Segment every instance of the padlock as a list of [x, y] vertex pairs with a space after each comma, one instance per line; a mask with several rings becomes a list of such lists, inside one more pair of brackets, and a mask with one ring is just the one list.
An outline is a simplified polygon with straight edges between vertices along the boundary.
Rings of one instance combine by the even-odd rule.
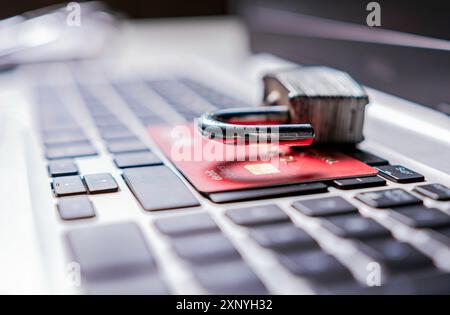
[[313, 126], [315, 134], [315, 143], [324, 143], [355, 144], [363, 140], [363, 129], [365, 108], [369, 101], [368, 96], [364, 88], [346, 73], [332, 68], [320, 66], [290, 68], [270, 73], [263, 77], [264, 87], [263, 105], [288, 105], [290, 116], [290, 122], [295, 124], [308, 123]]
[[369, 101], [367, 94], [363, 87], [350, 77], [347, 73], [327, 67], [297, 67], [279, 71], [265, 75], [263, 79], [264, 85], [264, 95], [262, 105], [278, 105], [273, 107], [232, 108], [203, 113], [197, 123], [198, 130], [206, 137], [230, 143], [243, 143], [267, 141], [279, 141], [292, 146], [306, 146], [313, 143], [324, 144], [355, 144], [363, 140], [363, 128], [365, 107]]

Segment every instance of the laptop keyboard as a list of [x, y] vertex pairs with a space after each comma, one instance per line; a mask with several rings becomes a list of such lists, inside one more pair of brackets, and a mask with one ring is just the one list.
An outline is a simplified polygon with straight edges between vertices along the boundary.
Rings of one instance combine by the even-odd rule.
[[[189, 273], [202, 292], [214, 294], [251, 294], [321, 292], [332, 293], [449, 293], [449, 263], [435, 256], [450, 252], [450, 189], [442, 184], [425, 182], [424, 176], [402, 165], [390, 165], [386, 159], [361, 150], [345, 149], [346, 153], [378, 169], [380, 176], [356, 178], [237, 191], [212, 193], [207, 202], [193, 192], [144, 138], [107, 102], [93, 92], [97, 87], [79, 83], [73, 86], [91, 119], [103, 147], [97, 147], [73, 114], [77, 110], [66, 106], [59, 88], [43, 85], [36, 89], [37, 115], [43, 154], [48, 161], [48, 171], [51, 190], [62, 225], [69, 221], [78, 221], [81, 226], [74, 228], [66, 226], [65, 242], [72, 259], [81, 265], [84, 291], [88, 293], [131, 293], [154, 294], [180, 293], [161, 266], [158, 252], [152, 247], [145, 229], [149, 229], [166, 240], [170, 253]], [[105, 83], [120, 97], [126, 109], [143, 127], [169, 122], [170, 118], [161, 114], [161, 106], [167, 106], [183, 119], [192, 120], [207, 110], [237, 106], [243, 103], [191, 79], [183, 78], [175, 80], [149, 80]], [[112, 196], [121, 191], [121, 186], [130, 190], [139, 206], [151, 216], [142, 226], [132, 222], [82, 224], [96, 217], [97, 210], [92, 199], [94, 195]], [[106, 154], [121, 176], [105, 172], [81, 173], [78, 163], [84, 159], [95, 158]], [[381, 286], [372, 287], [366, 282], [367, 266], [360, 261], [379, 263], [383, 267]], [[277, 282], [278, 273], [295, 284], [284, 291]], [[257, 261], [269, 256], [275, 267], [265, 267]], [[400, 237], [394, 232], [405, 227], [408, 235]], [[256, 205], [238, 203], [250, 200], [259, 200]], [[222, 209], [223, 216], [214, 215], [215, 207]], [[415, 242], [415, 234], [427, 236]], [[246, 252], [247, 247], [263, 257]], [[437, 250], [427, 250], [428, 242]], [[183, 213], [191, 207], [196, 213]], [[353, 251], [339, 249], [350, 245]], [[296, 283], [306, 283], [307, 290], [302, 286]]]

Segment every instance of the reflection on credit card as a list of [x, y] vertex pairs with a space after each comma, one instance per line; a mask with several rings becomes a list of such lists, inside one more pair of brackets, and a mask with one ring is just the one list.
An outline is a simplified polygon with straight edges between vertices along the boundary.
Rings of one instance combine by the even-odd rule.
[[149, 133], [155, 142], [197, 190], [203, 193], [209, 193], [299, 183], [328, 180], [341, 178], [371, 176], [377, 174], [377, 170], [347, 155], [331, 149], [321, 149], [310, 147], [291, 147], [280, 144], [231, 145], [206, 139], [197, 132], [193, 124], [189, 123], [185, 125], [171, 126], [155, 126], [149, 128]]

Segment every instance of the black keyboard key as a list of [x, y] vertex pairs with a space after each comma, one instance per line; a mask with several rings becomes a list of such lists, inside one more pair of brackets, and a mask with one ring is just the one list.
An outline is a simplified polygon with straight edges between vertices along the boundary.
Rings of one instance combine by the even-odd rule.
[[173, 237], [178, 236], [183, 236], [200, 233], [213, 232], [218, 232], [219, 228], [208, 213], [200, 213], [198, 214], [194, 214], [178, 216], [174, 217], [157, 219], [154, 223], [158, 230], [162, 233]]
[[101, 129], [101, 128], [108, 127], [116, 125], [116, 126], [121, 124], [121, 122], [113, 115], [104, 115], [102, 116], [94, 117], [94, 121], [95, 125]]
[[355, 196], [355, 198], [368, 205], [372, 207], [379, 208], [385, 208], [401, 206], [409, 205], [418, 204], [422, 203], [422, 201], [406, 191], [402, 189], [396, 188], [394, 189], [383, 190], [368, 192], [360, 193]]
[[365, 254], [384, 266], [391, 272], [402, 272], [414, 269], [431, 266], [431, 260], [408, 243], [398, 241], [392, 238], [387, 239], [367, 241], [363, 243], [359, 244], [358, 248]]
[[251, 269], [241, 260], [234, 261], [231, 261], [203, 266], [194, 268], [194, 274], [200, 285], [212, 294], [231, 294], [235, 295], [240, 294], [254, 294], [258, 295], [263, 294], [267, 294], [267, 290], [264, 285]]
[[407, 278], [403, 277], [392, 279], [386, 284], [381, 286], [365, 287], [361, 287], [357, 290], [344, 292], [347, 294], [355, 294], [384, 295], [437, 295], [450, 294], [450, 273], [433, 273], [430, 274]]
[[334, 179], [333, 184], [336, 188], [341, 189], [347, 190], [348, 189], [355, 189], [366, 188], [371, 187], [382, 186], [386, 185], [386, 181], [382, 178], [378, 176], [370, 176], [368, 177], [360, 177], [356, 178], [342, 179], [335, 180]]
[[434, 239], [444, 244], [445, 245], [450, 248], [450, 226], [446, 227], [444, 227], [434, 228], [434, 229], [430, 231], [433, 232], [429, 235]]
[[118, 191], [119, 187], [117, 183], [112, 175], [108, 173], [99, 173], [97, 174], [89, 174], [84, 176], [84, 181], [86, 185], [88, 190], [90, 194], [115, 192]]
[[87, 192], [82, 180], [79, 176], [64, 176], [60, 177], [57, 177], [53, 179], [52, 185], [54, 192], [56, 196], [64, 196], [80, 194], [84, 194]]
[[[95, 106], [88, 106], [88, 109], [91, 113], [91, 115], [94, 121], [95, 122], [100, 119], [117, 119], [117, 116], [110, 111], [109, 109], [105, 108], [104, 107], [102, 112], [97, 112], [96, 110], [92, 111], [90, 110], [97, 107]], [[122, 123], [119, 120], [118, 124]]]
[[209, 197], [213, 202], [220, 203], [258, 199], [264, 199], [274, 197], [278, 197], [295, 195], [299, 195], [319, 193], [327, 192], [327, 185], [320, 183], [308, 183], [304, 184], [300, 184], [276, 187], [265, 188], [255, 189], [249, 189], [245, 190], [224, 192], [214, 193], [209, 194]]
[[156, 263], [148, 245], [141, 231], [137, 225], [133, 223], [117, 223], [106, 225], [76, 229], [68, 232], [66, 237], [73, 260], [80, 264], [82, 276], [89, 281], [96, 280], [110, 279], [130, 276], [141, 275], [155, 272], [156, 268]]
[[125, 153], [134, 152], [145, 151], [149, 151], [148, 147], [142, 142], [140, 140], [130, 139], [119, 139], [121, 140], [108, 141], [107, 146], [108, 151], [112, 153]]
[[413, 189], [414, 191], [431, 199], [443, 201], [450, 200], [450, 188], [447, 187], [441, 184], [435, 183], [434, 184], [430, 184], [418, 186]]
[[250, 237], [254, 240], [261, 246], [269, 249], [285, 251], [303, 249], [307, 248], [318, 247], [317, 243], [308, 233], [292, 224], [288, 223], [286, 224], [279, 224], [267, 226], [257, 227], [250, 229], [249, 232]]
[[279, 222], [286, 222], [290, 221], [289, 216], [284, 212], [276, 205], [263, 205], [259, 206], [247, 207], [245, 208], [231, 209], [226, 212], [226, 215], [235, 223], [239, 225], [250, 226], [278, 223]]
[[309, 280], [319, 283], [345, 282], [354, 278], [346, 267], [334, 257], [319, 249], [318, 250], [290, 253], [279, 254], [278, 259], [283, 266], [295, 275], [306, 278]]
[[166, 123], [166, 122], [163, 118], [158, 116], [153, 116], [155, 117], [148, 117], [140, 118], [141, 123], [145, 125], [145, 126], [149, 126]]
[[75, 144], [60, 146], [54, 146], [46, 148], [45, 152], [46, 158], [50, 160], [55, 159], [64, 159], [80, 157], [91, 156], [97, 155], [96, 151], [91, 144], [87, 143], [78, 143], [80, 144]]
[[399, 183], [407, 183], [424, 181], [425, 180], [424, 176], [409, 169], [400, 165], [384, 165], [386, 166], [381, 166], [375, 167], [380, 171], [380, 175], [392, 181]]
[[97, 127], [101, 135], [104, 133], [106, 134], [109, 132], [113, 132], [111, 133], [118, 132], [128, 132], [132, 131], [128, 128], [129, 127], [121, 122], [117, 122], [119, 123], [112, 124], [110, 125], [108, 124], [104, 126], [97, 125]]
[[83, 131], [79, 129], [67, 129], [63, 130], [47, 132], [44, 132], [42, 137], [44, 145], [49, 146], [59, 145], [63, 144], [83, 142], [88, 142], [87, 138]]
[[357, 149], [353, 149], [349, 151], [346, 151], [346, 153], [355, 158], [371, 166], [377, 166], [384, 165], [388, 164], [388, 161], [384, 159], [370, 153]]
[[435, 294], [433, 295], [443, 294], [450, 295], [450, 273], [435, 273], [435, 274], [413, 279], [412, 286], [413, 290], [412, 294]]
[[391, 215], [404, 224], [416, 228], [438, 227], [445, 226], [450, 226], [450, 216], [447, 214], [437, 209], [433, 208], [428, 208], [422, 205], [414, 205], [410, 206], [398, 207], [394, 209]]
[[126, 138], [135, 137], [134, 133], [124, 126], [119, 125], [117, 126], [111, 126], [105, 127], [100, 129], [100, 134], [103, 139], [108, 141]]
[[81, 141], [65, 142], [50, 144], [44, 143], [44, 149], [61, 148], [65, 147], [78, 146], [87, 146], [91, 145], [91, 142], [87, 138]]
[[156, 166], [124, 169], [123, 173], [123, 177], [128, 186], [145, 210], [149, 211], [199, 206], [199, 202], [181, 180], [168, 167], [161, 165]]
[[119, 122], [119, 123], [102, 127], [98, 127], [99, 130], [101, 135], [104, 133], [120, 131], [131, 131], [127, 125], [122, 123], [123, 122]]
[[50, 176], [53, 177], [64, 176], [77, 175], [79, 172], [78, 168], [74, 161], [70, 160], [53, 160], [55, 161], [50, 161], [48, 164], [48, 171]]
[[163, 164], [161, 160], [157, 156], [151, 152], [133, 152], [135, 153], [130, 153], [116, 154], [114, 157], [114, 162], [118, 168], [124, 168], [139, 167], [156, 165]]
[[101, 281], [90, 283], [86, 289], [86, 293], [90, 295], [165, 295], [170, 294], [166, 285], [160, 275], [152, 273], [147, 273], [143, 274], [139, 274], [135, 276], [131, 276], [120, 278], [106, 279]]
[[159, 116], [157, 115], [147, 108], [145, 107], [136, 107], [132, 109], [138, 119], [142, 120], [143, 119], [149, 119], [156, 118]]
[[146, 109], [143, 108], [143, 109], [134, 110], [134, 112], [140, 121], [148, 119], [149, 121], [153, 119], [157, 120], [160, 119], [160, 116], [154, 113], [150, 110]]
[[62, 124], [58, 123], [58, 124], [43, 125], [41, 120], [41, 126], [40, 124], [39, 129], [42, 135], [42, 138], [57, 132], [69, 130], [79, 130], [83, 131], [79, 128], [79, 125], [74, 121], [68, 123]]
[[131, 141], [136, 142], [141, 140], [138, 137], [133, 135], [133, 136], [128, 137], [124, 138], [112, 139], [104, 139], [105, 144], [108, 145], [110, 143], [118, 143], [122, 142]]
[[227, 260], [232, 259], [241, 259], [239, 254], [233, 245], [220, 231], [216, 233], [209, 233], [187, 236], [180, 238], [176, 238], [172, 240], [172, 244], [175, 251], [181, 258], [196, 264], [202, 264]]
[[323, 225], [331, 232], [336, 235], [340, 237], [346, 238], [365, 239], [373, 238], [390, 235], [390, 231], [377, 222], [369, 218], [364, 217], [358, 214], [352, 214], [348, 215], [342, 215], [324, 218]]
[[435, 230], [435, 231], [444, 236], [450, 240], [450, 227], [445, 227], [447, 228], [440, 228]]
[[77, 146], [90, 145], [90, 142], [88, 138], [85, 138], [79, 141], [61, 142], [57, 143], [56, 141], [55, 143], [45, 142], [43, 143], [45, 149], [49, 149], [54, 148], [68, 146]]
[[62, 220], [73, 220], [80, 219], [91, 218], [95, 216], [95, 212], [92, 204], [87, 196], [72, 196], [70, 197], [66, 197], [59, 199], [57, 207], [59, 213]]
[[325, 197], [327, 198], [322, 198], [303, 200], [298, 201], [294, 202], [292, 206], [299, 211], [305, 215], [314, 217], [321, 216], [326, 216], [340, 214], [355, 212], [357, 211], [357, 208], [348, 202], [344, 199], [340, 197]]

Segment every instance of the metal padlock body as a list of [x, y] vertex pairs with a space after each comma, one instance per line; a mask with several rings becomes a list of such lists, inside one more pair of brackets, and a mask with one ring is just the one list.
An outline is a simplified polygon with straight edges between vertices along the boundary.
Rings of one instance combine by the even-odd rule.
[[309, 123], [313, 126], [315, 133], [315, 143], [339, 143], [352, 144], [360, 142], [364, 139], [363, 134], [364, 112], [369, 100], [368, 96], [363, 87], [350, 77], [347, 73], [331, 68], [319, 66], [311, 67], [297, 67], [279, 71], [265, 75], [263, 79], [264, 85], [264, 105], [289, 105], [291, 123]]

